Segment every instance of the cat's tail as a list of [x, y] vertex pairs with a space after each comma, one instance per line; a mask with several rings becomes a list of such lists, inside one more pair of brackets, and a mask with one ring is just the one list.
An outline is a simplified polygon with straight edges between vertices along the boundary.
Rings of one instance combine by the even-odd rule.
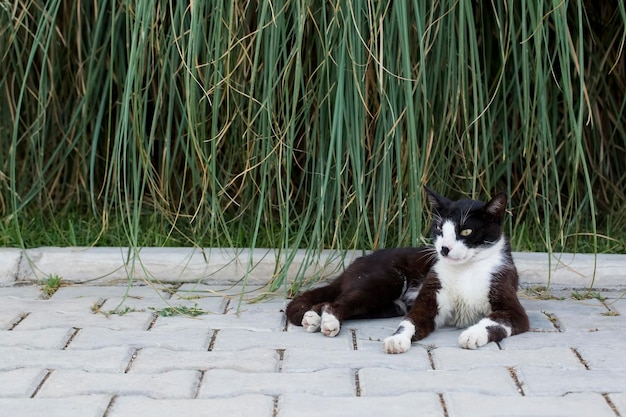
[[326, 302], [332, 302], [336, 299], [340, 292], [340, 286], [334, 282], [329, 285], [317, 288], [304, 292], [293, 299], [288, 305], [286, 309], [286, 314], [289, 321], [295, 325], [300, 326], [304, 315], [307, 311], [311, 310], [313, 306]]

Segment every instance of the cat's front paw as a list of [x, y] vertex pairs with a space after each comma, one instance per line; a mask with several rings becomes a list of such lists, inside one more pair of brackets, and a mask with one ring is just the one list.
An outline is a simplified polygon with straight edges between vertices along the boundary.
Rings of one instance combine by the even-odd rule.
[[409, 350], [411, 346], [411, 339], [401, 334], [398, 334], [387, 337], [384, 341], [383, 344], [383, 349], [385, 353], [392, 354], [396, 354], [403, 353]]
[[320, 330], [321, 318], [315, 311], [310, 310], [305, 313], [301, 323], [304, 328], [307, 332], [316, 332]]
[[461, 333], [459, 337], [458, 342], [461, 347], [465, 349], [476, 349], [487, 344], [489, 341], [489, 337], [487, 329], [481, 325], [477, 325], [479, 324], [470, 327]]
[[333, 314], [324, 312], [323, 311], [321, 321], [321, 330], [323, 334], [327, 336], [332, 337], [336, 336], [340, 332], [341, 325], [339, 321]]

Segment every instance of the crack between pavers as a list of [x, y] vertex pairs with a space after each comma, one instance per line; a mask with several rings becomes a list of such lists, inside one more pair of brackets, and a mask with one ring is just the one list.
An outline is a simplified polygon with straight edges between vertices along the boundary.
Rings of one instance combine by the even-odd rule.
[[209, 343], [208, 350], [209, 352], [213, 351], [216, 341], [220, 329], [216, 329], [214, 330]]
[[433, 347], [428, 347], [426, 348], [429, 362], [430, 365], [432, 370], [436, 370], [433, 353], [431, 352], [435, 349]]
[[282, 373], [283, 369], [284, 358], [285, 350], [287, 349], [276, 349], [277, 355], [278, 353], [277, 371], [278, 373]]
[[522, 396], [524, 397], [525, 393], [523, 389], [523, 385], [521, 381], [518, 376], [514, 367], [507, 367], [507, 369], [517, 388], [518, 393]]
[[571, 350], [577, 358], [581, 364], [585, 367], [586, 370], [590, 370], [590, 368], [587, 362], [576, 348], [572, 347]]
[[444, 397], [442, 393], [438, 393], [440, 404], [442, 408], [444, 416], [445, 417], [449, 417], [449, 416], [446, 403]]
[[20, 315], [10, 326], [7, 330], [10, 331], [14, 330], [19, 324], [27, 318], [30, 314], [29, 312], [25, 313], [20, 313]]
[[274, 396], [273, 399], [273, 412], [272, 416], [275, 417], [279, 416], [278, 415], [279, 409], [279, 396]]
[[201, 387], [203, 383], [204, 378], [206, 373], [206, 370], [201, 370], [200, 373], [200, 377], [198, 378], [198, 382], [194, 393], [192, 397], [193, 399], [197, 399], [200, 392]]
[[37, 395], [44, 384], [49, 378], [51, 374], [53, 371], [49, 369], [45, 370], [47, 371], [46, 375], [44, 376], [36, 388], [31, 396], [31, 398], [35, 398], [36, 394]]
[[602, 395], [606, 402], [617, 417], [622, 417], [621, 414], [615, 405], [610, 398], [608, 393], [607, 393], [602, 394]]
[[146, 330], [146, 331], [150, 331], [155, 325], [159, 317], [159, 313], [155, 312], [153, 314], [152, 312], [153, 317]]
[[138, 355], [138, 354], [141, 350], [141, 348], [138, 348], [134, 349], [133, 353], [127, 366], [124, 371], [125, 374], [129, 372], [133, 365]]
[[62, 350], [67, 350], [67, 349], [78, 333], [81, 329], [80, 328], [72, 327], [73, 330], [66, 342]]
[[354, 371], [355, 391], [355, 396], [357, 397], [361, 397], [361, 387], [359, 373], [359, 369], [355, 369]]
[[356, 329], [349, 329], [351, 334], [352, 342], [352, 347], [354, 351], [356, 351], [358, 350], [357, 331]]
[[542, 311], [542, 314], [544, 314], [558, 332], [562, 332], [562, 327], [559, 318], [553, 313], [548, 312], [546, 311]]
[[107, 417], [109, 416], [115, 402], [117, 398], [117, 395], [113, 395], [115, 396], [112, 396], [103, 415], [103, 417]]

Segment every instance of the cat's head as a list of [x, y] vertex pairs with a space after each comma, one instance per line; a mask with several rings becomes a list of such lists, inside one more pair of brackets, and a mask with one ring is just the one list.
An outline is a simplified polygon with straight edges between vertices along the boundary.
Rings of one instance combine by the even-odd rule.
[[450, 264], [463, 264], [473, 259], [477, 259], [486, 254], [485, 250], [491, 248], [503, 238], [502, 225], [507, 203], [507, 195], [503, 192], [496, 195], [487, 203], [479, 201], [466, 199], [454, 201], [440, 195], [425, 187], [426, 194], [433, 211], [432, 235], [439, 259]]

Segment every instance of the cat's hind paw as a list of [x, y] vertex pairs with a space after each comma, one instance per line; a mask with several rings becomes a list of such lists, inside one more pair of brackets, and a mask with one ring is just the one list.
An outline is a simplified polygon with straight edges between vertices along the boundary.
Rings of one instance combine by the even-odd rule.
[[320, 330], [321, 318], [315, 311], [309, 309], [304, 315], [301, 323], [305, 330], [311, 333], [316, 332]]
[[465, 349], [476, 349], [487, 344], [489, 341], [489, 336], [488, 331], [483, 325], [477, 324], [463, 331], [459, 337], [458, 342], [460, 346]]
[[411, 339], [404, 335], [400, 334], [396, 334], [386, 338], [383, 343], [383, 349], [385, 353], [392, 354], [396, 354], [403, 353], [409, 350], [411, 346]]
[[331, 313], [323, 312], [321, 319], [321, 330], [323, 334], [327, 336], [332, 337], [336, 336], [340, 332], [341, 325], [338, 319]]

